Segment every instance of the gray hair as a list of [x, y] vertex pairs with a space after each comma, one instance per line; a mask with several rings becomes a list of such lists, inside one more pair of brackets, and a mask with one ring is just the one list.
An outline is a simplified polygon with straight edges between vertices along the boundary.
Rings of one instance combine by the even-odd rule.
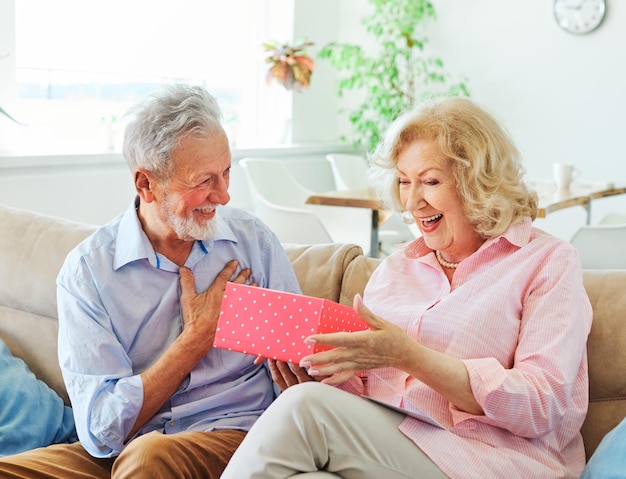
[[182, 139], [190, 135], [207, 136], [216, 132], [223, 132], [221, 111], [215, 98], [202, 87], [182, 84], [174, 84], [165, 86], [130, 108], [126, 115], [128, 121], [125, 128], [122, 153], [132, 171], [141, 168], [145, 168], [164, 180], [169, 179], [172, 173], [171, 154]]

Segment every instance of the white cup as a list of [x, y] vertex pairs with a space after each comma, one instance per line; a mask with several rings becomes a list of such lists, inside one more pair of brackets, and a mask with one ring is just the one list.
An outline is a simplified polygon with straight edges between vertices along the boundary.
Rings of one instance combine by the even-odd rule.
[[557, 188], [560, 189], [568, 189], [573, 179], [577, 177], [581, 172], [571, 164], [561, 163], [553, 163], [553, 173]]

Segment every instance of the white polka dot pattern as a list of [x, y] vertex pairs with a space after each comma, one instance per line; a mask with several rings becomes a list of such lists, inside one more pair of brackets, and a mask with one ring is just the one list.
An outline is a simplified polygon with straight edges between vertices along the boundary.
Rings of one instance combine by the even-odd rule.
[[352, 308], [324, 299], [249, 286], [229, 282], [226, 286], [214, 343], [216, 347], [298, 364], [302, 356], [329, 348], [325, 346], [305, 343], [304, 339], [312, 334], [357, 331], [367, 329], [368, 325], [360, 319]]

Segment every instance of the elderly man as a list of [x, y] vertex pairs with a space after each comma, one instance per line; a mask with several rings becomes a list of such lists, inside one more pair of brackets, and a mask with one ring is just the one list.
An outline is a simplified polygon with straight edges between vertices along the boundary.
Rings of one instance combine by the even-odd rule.
[[231, 157], [228, 140], [221, 125], [221, 114], [215, 99], [200, 87], [177, 85], [166, 88], [132, 108], [125, 134], [123, 152], [131, 170], [137, 195], [128, 210], [94, 233], [69, 254], [58, 276], [59, 338], [59, 360], [73, 408], [80, 443], [56, 445], [0, 459], [0, 477], [117, 478], [217, 478], [248, 430], [277, 395], [267, 364], [246, 355], [212, 347], [225, 284], [229, 281], [300, 293], [297, 279], [276, 235], [249, 213], [227, 206]]

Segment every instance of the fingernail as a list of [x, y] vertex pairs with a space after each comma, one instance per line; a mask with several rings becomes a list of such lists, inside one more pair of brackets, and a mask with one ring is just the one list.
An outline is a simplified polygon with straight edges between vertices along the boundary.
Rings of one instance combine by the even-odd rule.
[[305, 368], [309, 368], [311, 366], [311, 362], [309, 361], [301, 361], [299, 364], [299, 366]]
[[307, 343], [311, 343], [315, 344], [317, 342], [315, 338], [306, 338], [305, 341]]

